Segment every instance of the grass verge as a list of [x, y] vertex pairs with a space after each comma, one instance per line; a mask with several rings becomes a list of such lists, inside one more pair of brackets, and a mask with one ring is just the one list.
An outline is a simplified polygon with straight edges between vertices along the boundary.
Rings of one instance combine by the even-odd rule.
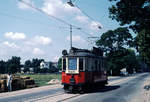
[[47, 85], [48, 82], [52, 79], [56, 79], [61, 80], [61, 74], [53, 74], [49, 73], [51, 74], [34, 74], [20, 75], [22, 76], [26, 76], [30, 77], [34, 79], [37, 86], [43, 86]]

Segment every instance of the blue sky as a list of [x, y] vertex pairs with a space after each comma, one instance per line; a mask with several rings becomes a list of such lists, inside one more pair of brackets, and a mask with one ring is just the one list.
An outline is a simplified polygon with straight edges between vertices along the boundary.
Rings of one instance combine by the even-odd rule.
[[[14, 56], [20, 56], [23, 62], [28, 59], [37, 58], [42, 58], [48, 61], [57, 61], [58, 58], [61, 57], [61, 53], [63, 49], [69, 49], [70, 45], [69, 38], [69, 26], [62, 23], [52, 18], [33, 9], [22, 3], [17, 0], [1, 0], [0, 3], [0, 40], [0, 60], [7, 60]], [[119, 26], [117, 22], [112, 20], [108, 18], [109, 14], [108, 9], [112, 4], [107, 0], [76, 0], [75, 3], [78, 6], [85, 12], [93, 18], [95, 19], [93, 20], [90, 19], [82, 13], [79, 9], [75, 7], [71, 7], [66, 4], [67, 0], [23, 0], [32, 5], [41, 9], [47, 13], [56, 17], [64, 20], [72, 25], [76, 25], [80, 27], [85, 31], [94, 36], [99, 36], [103, 33], [110, 29], [114, 29]], [[87, 40], [89, 36], [79, 30], [73, 29], [73, 45], [74, 47], [90, 49], [92, 45]], [[98, 25], [102, 26], [102, 29], [97, 29]]]

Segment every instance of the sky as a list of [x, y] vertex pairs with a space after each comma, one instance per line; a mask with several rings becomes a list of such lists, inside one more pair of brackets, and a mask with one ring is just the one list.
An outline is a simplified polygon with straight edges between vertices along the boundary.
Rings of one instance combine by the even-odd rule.
[[[23, 0], [31, 5], [40, 9], [48, 14], [48, 15], [40, 12], [26, 5], [18, 0], [1, 0], [0, 3], [0, 60], [9, 60], [12, 56], [16, 56], [21, 57], [21, 63], [29, 59], [37, 58], [41, 58], [47, 61], [57, 61], [62, 55], [61, 51], [65, 49], [69, 50], [70, 46], [70, 40], [69, 36], [70, 30], [69, 25], [63, 23], [49, 16], [50, 15], [58, 18], [70, 24], [81, 28], [81, 30], [73, 28], [72, 35], [73, 33], [73, 47], [88, 49], [91, 49], [92, 45], [93, 47], [95, 39], [87, 38], [91, 36], [99, 37], [108, 30], [112, 30], [120, 26], [116, 21], [111, 20], [109, 17], [109, 13], [108, 8], [113, 4], [107, 0], [72, 0], [77, 7], [72, 7], [67, 4], [67, 0]], [[81, 12], [81, 10], [87, 13], [87, 14], [94, 19], [91, 19]], [[102, 27], [102, 29], [98, 29], [98, 25]], [[76, 8], [79, 7], [80, 9]]]

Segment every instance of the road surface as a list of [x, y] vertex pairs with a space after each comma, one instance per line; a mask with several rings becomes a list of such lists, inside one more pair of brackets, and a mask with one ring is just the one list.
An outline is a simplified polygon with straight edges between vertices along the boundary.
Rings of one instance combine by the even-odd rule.
[[133, 99], [132, 99], [137, 92], [140, 92], [138, 91], [141, 87], [141, 85], [142, 85], [145, 78], [150, 77], [150, 74], [143, 74], [143, 75], [136, 77], [130, 80], [125, 81], [127, 82], [117, 84], [115, 85], [106, 86], [106, 88], [105, 89], [101, 89], [94, 92], [91, 93], [93, 94], [86, 95], [79, 98], [73, 99], [69, 101], [72, 102], [132, 102]]
[[63, 90], [61, 85], [48, 86], [44, 86], [44, 87], [30, 89], [7, 93], [1, 93], [0, 96], [0, 102], [64, 102], [62, 101], [69, 102], [131, 102], [132, 98], [133, 97], [135, 93], [137, 93], [145, 78], [150, 77], [149, 73], [143, 73], [145, 74], [140, 74], [128, 77], [121, 77], [111, 78], [109, 79], [109, 83], [105, 88], [101, 89], [92, 90], [87, 93], [83, 94], [68, 94], [64, 93], [64, 90]]

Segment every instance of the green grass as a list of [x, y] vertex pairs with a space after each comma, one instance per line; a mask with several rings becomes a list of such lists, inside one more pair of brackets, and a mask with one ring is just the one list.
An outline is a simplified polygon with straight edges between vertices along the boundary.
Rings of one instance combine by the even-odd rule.
[[61, 74], [32, 74], [30, 75], [20, 75], [23, 76], [28, 76], [34, 79], [37, 86], [43, 86], [47, 85], [48, 82], [52, 79], [56, 79], [61, 80]]

